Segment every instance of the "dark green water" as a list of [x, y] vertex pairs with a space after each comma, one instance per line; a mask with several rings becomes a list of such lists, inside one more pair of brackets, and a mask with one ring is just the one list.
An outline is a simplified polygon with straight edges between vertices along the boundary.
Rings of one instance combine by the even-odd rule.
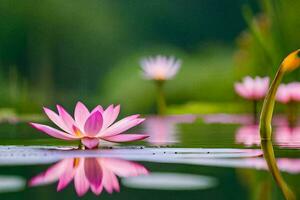
[[[89, 199], [127, 199], [132, 200], [139, 199], [211, 199], [283, 199], [281, 192], [268, 172], [267, 167], [259, 150], [259, 146], [255, 145], [255, 132], [252, 136], [251, 128], [237, 124], [222, 124], [218, 123], [206, 124], [200, 118], [194, 119], [194, 117], [149, 118], [143, 126], [135, 130], [149, 134], [150, 138], [147, 141], [127, 144], [119, 146], [102, 142], [102, 149], [87, 151], [74, 150], [77, 144], [52, 139], [44, 134], [34, 130], [25, 123], [0, 125], [0, 199], [10, 200], [19, 199]], [[275, 151], [278, 161], [278, 165], [282, 172], [284, 178], [296, 195], [300, 194], [300, 154], [297, 144], [297, 133], [292, 133], [294, 137], [284, 141], [284, 147], [278, 142], [275, 147]], [[92, 175], [101, 179], [104, 188], [98, 197], [90, 190], [80, 198], [76, 193], [74, 183], [75, 169], [73, 176], [65, 188], [57, 192], [58, 179], [70, 170], [70, 166], [79, 171], [81, 163], [88, 163], [92, 166], [97, 166]], [[47, 170], [57, 163], [61, 163], [65, 160], [70, 161], [71, 165], [64, 165], [59, 169]], [[30, 187], [30, 181], [39, 174], [42, 174], [35, 187]], [[119, 192], [113, 192], [109, 195], [112, 185], [119, 186]], [[91, 174], [94, 169], [89, 168]]]

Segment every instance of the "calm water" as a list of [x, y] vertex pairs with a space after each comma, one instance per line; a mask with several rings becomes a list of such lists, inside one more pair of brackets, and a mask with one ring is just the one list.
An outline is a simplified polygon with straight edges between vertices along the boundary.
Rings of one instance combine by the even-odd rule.
[[[196, 116], [186, 115], [160, 118], [150, 116], [141, 128], [132, 131], [144, 132], [150, 135], [149, 139], [144, 142], [126, 144], [121, 146], [108, 143], [102, 143], [102, 149], [85, 151], [75, 149], [77, 143], [66, 143], [52, 139], [23, 123], [15, 124], [1, 123], [0, 128], [0, 199], [44, 199], [131, 199], [222, 199], [283, 199], [280, 189], [275, 183], [262, 156], [259, 146], [258, 126], [250, 125], [247, 116], [230, 116], [226, 115]], [[290, 128], [278, 117], [274, 131], [274, 141], [278, 167], [282, 172], [283, 177], [295, 194], [299, 196], [300, 164], [300, 128]], [[19, 146], [23, 143], [27, 146]]]

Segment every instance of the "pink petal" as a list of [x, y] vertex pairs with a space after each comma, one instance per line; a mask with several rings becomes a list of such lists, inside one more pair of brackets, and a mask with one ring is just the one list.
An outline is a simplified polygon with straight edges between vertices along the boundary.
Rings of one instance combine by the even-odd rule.
[[72, 132], [65, 124], [61, 117], [51, 110], [45, 107], [44, 108], [43, 107], [44, 111], [50, 120], [63, 130], [66, 132], [72, 133], [70, 132]]
[[144, 121], [146, 119], [141, 118], [137, 118], [140, 116], [138, 115], [132, 115], [134, 116], [130, 116], [123, 119], [114, 124], [102, 132], [99, 133], [99, 136], [105, 137], [110, 136], [116, 135], [121, 133], [133, 127], [138, 125]]
[[103, 113], [103, 128], [101, 129], [104, 129], [111, 125], [117, 118], [119, 114], [120, 108], [120, 106], [119, 105], [114, 108], [113, 105], [110, 105]]
[[53, 128], [45, 125], [35, 123], [31, 123], [29, 124], [40, 131], [44, 132], [49, 135], [56, 138], [66, 140], [74, 140], [78, 139], [77, 137], [66, 133]]
[[86, 135], [92, 137], [96, 135], [101, 130], [103, 123], [103, 119], [102, 115], [98, 110], [90, 115], [86, 121], [85, 125], [84, 126], [84, 131]]
[[74, 125], [74, 120], [71, 116], [62, 106], [58, 105], [57, 104], [57, 108], [60, 116], [64, 122], [67, 127], [71, 130], [72, 130], [72, 126]]
[[81, 130], [83, 130], [84, 126], [85, 123], [87, 119], [90, 115], [90, 112], [89, 111], [83, 103], [79, 102], [76, 105], [74, 113], [74, 116], [76, 123]]
[[107, 192], [111, 194], [111, 192], [112, 194], [115, 188], [116, 188], [117, 192], [119, 188], [119, 186], [117, 178], [110, 170], [103, 168], [103, 186]]
[[99, 105], [97, 106], [90, 112], [93, 113], [97, 111], [100, 111], [98, 112], [103, 113], [103, 109], [102, 106]]
[[120, 191], [120, 187], [119, 182], [117, 176], [113, 173], [111, 173], [111, 183], [114, 191], [115, 191], [119, 192]]
[[97, 188], [92, 185], [91, 188], [92, 192], [97, 195], [100, 195], [102, 193], [103, 189], [103, 185], [102, 184]]
[[109, 169], [115, 174], [122, 177], [136, 176], [141, 175], [145, 175], [149, 173], [147, 169], [142, 165], [138, 163], [130, 161], [120, 159], [112, 158], [102, 158], [101, 161], [101, 165], [104, 167]]
[[116, 135], [102, 138], [104, 140], [112, 142], [128, 142], [133, 141], [142, 140], [150, 136], [139, 134], [118, 134], [120, 135]]
[[58, 180], [60, 176], [64, 173], [65, 170], [67, 165], [69, 164], [68, 159], [65, 159], [61, 161], [48, 168], [46, 171], [40, 174], [39, 174], [31, 179], [30, 178], [29, 185], [30, 186], [43, 185], [52, 183]]
[[84, 167], [85, 175], [90, 184], [95, 188], [99, 188], [101, 186], [102, 182], [103, 174], [102, 169], [99, 163], [96, 158], [85, 158], [84, 163]]
[[250, 94], [248, 92], [241, 83], [236, 83], [234, 86], [236, 93], [242, 97], [246, 98], [246, 99], [250, 98]]
[[80, 164], [80, 165], [77, 170], [74, 178], [74, 182], [75, 188], [77, 195], [81, 197], [82, 196], [88, 191], [89, 187], [89, 183], [85, 175], [83, 164]]
[[86, 137], [81, 140], [81, 141], [83, 145], [89, 149], [91, 149], [96, 148], [99, 144], [99, 139], [97, 138], [88, 138]]
[[70, 183], [74, 176], [75, 170], [75, 169], [73, 165], [74, 165], [74, 159], [68, 159], [68, 163], [65, 168], [64, 172], [59, 179], [59, 182], [57, 186], [57, 191], [61, 191], [63, 189]]
[[107, 127], [111, 125], [113, 123], [114, 123], [118, 116], [120, 112], [120, 105], [117, 105], [114, 109], [109, 122], [108, 123]]

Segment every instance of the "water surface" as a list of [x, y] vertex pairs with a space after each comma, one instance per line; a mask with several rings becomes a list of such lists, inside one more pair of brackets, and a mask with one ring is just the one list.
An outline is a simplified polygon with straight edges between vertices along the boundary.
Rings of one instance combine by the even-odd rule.
[[[273, 180], [260, 150], [257, 126], [247, 123], [246, 117], [236, 117], [231, 120], [230, 116], [217, 116], [205, 116], [186, 115], [182, 116], [157, 117], [150, 116], [141, 128], [132, 131], [143, 132], [151, 136], [146, 141], [121, 145], [106, 143], [101, 143], [101, 149], [84, 151], [76, 149], [77, 143], [70, 143], [49, 138], [48, 136], [34, 130], [25, 123], [9, 124], [1, 123], [0, 128], [0, 195], [1, 199], [100, 199], [223, 199], [283, 199], [281, 192]], [[275, 153], [277, 157], [277, 163], [286, 181], [295, 193], [299, 193], [300, 154], [299, 150], [298, 127], [289, 128], [282, 124], [278, 124], [274, 130]]]

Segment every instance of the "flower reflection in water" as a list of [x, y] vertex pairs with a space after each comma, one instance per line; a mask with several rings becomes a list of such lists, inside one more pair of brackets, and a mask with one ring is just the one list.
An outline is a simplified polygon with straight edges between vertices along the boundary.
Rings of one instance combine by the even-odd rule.
[[44, 172], [32, 178], [29, 182], [29, 186], [35, 186], [49, 184], [58, 180], [57, 191], [61, 191], [63, 189], [74, 179], [74, 184], [76, 192], [79, 196], [85, 195], [90, 188], [93, 193], [100, 196], [104, 188], [110, 194], [114, 192], [119, 192], [120, 188], [119, 182], [117, 176], [122, 177], [128, 177], [133, 176], [144, 175], [148, 174], [148, 170], [143, 166], [135, 162], [114, 158], [93, 158], [68, 158], [60, 161], [49, 168]]
[[175, 115], [173, 116], [151, 116], [147, 117], [147, 119], [144, 124], [145, 131], [150, 137], [147, 139], [149, 143], [156, 145], [162, 145], [173, 144], [178, 142], [177, 135], [178, 133], [177, 124], [184, 123], [192, 123], [198, 118], [194, 115]]
[[245, 125], [247, 126], [243, 126], [238, 129], [235, 136], [236, 143], [240, 144], [244, 144], [245, 146], [249, 146], [260, 145], [260, 140], [259, 129], [258, 125]]
[[[300, 173], [300, 159], [284, 158], [279, 158], [275, 160], [280, 171], [285, 172], [292, 174], [296, 174]], [[249, 166], [251, 166], [256, 169], [260, 170], [260, 169], [264, 170], [268, 170], [268, 166], [265, 159], [263, 158], [250, 158], [246, 160], [246, 161]]]
[[281, 126], [276, 129], [275, 136], [275, 141], [279, 146], [284, 147], [299, 148], [300, 146], [300, 128], [299, 126], [297, 127]]
[[[275, 133], [274, 137], [276, 144], [280, 146], [281, 147], [296, 148], [300, 148], [300, 128], [299, 126], [295, 127], [290, 127], [288, 125], [284, 126], [279, 126], [275, 129]], [[235, 138], [236, 143], [241, 144], [242, 144], [248, 147], [252, 146], [256, 146], [260, 145], [260, 140], [259, 129], [258, 125], [247, 125], [239, 128], [236, 133]]]
[[253, 121], [252, 116], [247, 114], [246, 115], [238, 114], [228, 114], [223, 113], [219, 114], [210, 114], [202, 115], [201, 118], [203, 118], [203, 121], [208, 124], [215, 124], [213, 123], [220, 124], [254, 124], [252, 123]]

